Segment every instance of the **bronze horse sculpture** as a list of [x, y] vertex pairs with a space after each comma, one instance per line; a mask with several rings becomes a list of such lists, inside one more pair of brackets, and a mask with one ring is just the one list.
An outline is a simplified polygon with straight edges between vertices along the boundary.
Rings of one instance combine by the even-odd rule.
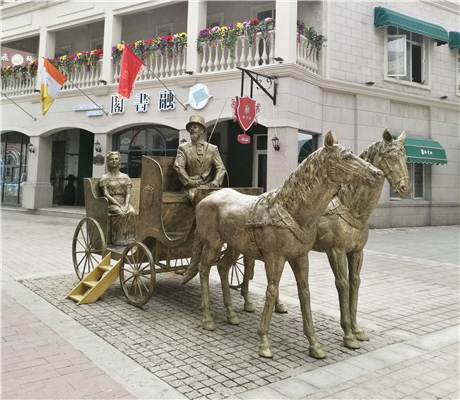
[[336, 135], [328, 132], [325, 137], [324, 146], [312, 154], [298, 166], [281, 187], [257, 197], [241, 194], [231, 189], [222, 189], [211, 194], [199, 203], [196, 209], [196, 227], [194, 248], [190, 265], [185, 274], [183, 284], [194, 277], [199, 268], [202, 295], [203, 313], [203, 328], [209, 330], [216, 329], [210, 313], [209, 282], [209, 275], [211, 267], [219, 256], [223, 243], [227, 243], [227, 251], [217, 265], [221, 281], [224, 303], [227, 309], [227, 321], [232, 324], [238, 324], [238, 318], [232, 307], [228, 277], [229, 268], [241, 253], [249, 259], [258, 259], [264, 261], [268, 284], [264, 309], [259, 328], [260, 343], [259, 348], [259, 356], [273, 357], [273, 352], [268, 338], [269, 326], [275, 302], [278, 297], [278, 287], [285, 262], [288, 261], [295, 275], [303, 320], [303, 330], [309, 341], [309, 352], [312, 357], [324, 358], [326, 354], [315, 335], [310, 306], [310, 297], [308, 281], [308, 253], [315, 242], [317, 222], [338, 189], [341, 183], [360, 183], [372, 186], [381, 186], [384, 178], [382, 172], [337, 143]]
[[[372, 187], [353, 184], [342, 184], [318, 222], [316, 237], [312, 250], [326, 253], [332, 270], [334, 274], [339, 300], [341, 316], [341, 325], [344, 332], [344, 346], [354, 349], [359, 348], [358, 340], [363, 341], [369, 340], [363, 329], [357, 324], [357, 314], [358, 294], [360, 283], [360, 275], [363, 259], [363, 249], [368, 240], [369, 228], [368, 221], [376, 206], [383, 186], [383, 181], [381, 185]], [[403, 131], [397, 139], [394, 139], [387, 128], [382, 133], [383, 139], [370, 145], [361, 153], [360, 157], [382, 171], [397, 196], [403, 198], [412, 190], [406, 162], [407, 158], [404, 146], [406, 135]], [[250, 312], [254, 310], [248, 295], [248, 285], [253, 273], [254, 261], [245, 259], [245, 271], [241, 291], [245, 301], [244, 309]], [[275, 305], [275, 312], [287, 312], [284, 306], [277, 297]]]

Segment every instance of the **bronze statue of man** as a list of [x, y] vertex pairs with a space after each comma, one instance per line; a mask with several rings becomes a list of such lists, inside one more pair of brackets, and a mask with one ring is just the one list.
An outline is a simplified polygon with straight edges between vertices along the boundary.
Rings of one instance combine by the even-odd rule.
[[185, 143], [179, 146], [174, 166], [175, 171], [183, 185], [183, 190], [191, 202], [194, 203], [198, 188], [216, 188], [220, 187], [225, 176], [226, 170], [221, 158], [217, 146], [211, 144], [202, 139], [206, 131], [204, 118], [198, 115], [193, 115], [185, 127], [190, 134], [191, 142]]

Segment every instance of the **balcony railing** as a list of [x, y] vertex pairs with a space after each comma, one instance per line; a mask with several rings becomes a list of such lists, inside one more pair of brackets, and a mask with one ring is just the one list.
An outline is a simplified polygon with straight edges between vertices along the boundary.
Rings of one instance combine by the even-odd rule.
[[[138, 81], [145, 81], [154, 80], [155, 77], [162, 78], [173, 77], [185, 75], [186, 67], [186, 52], [180, 53], [173, 55], [162, 54], [159, 50], [154, 53], [153, 57], [148, 57], [145, 61], [145, 67], [141, 75], [138, 79]], [[116, 64], [114, 70], [113, 82], [118, 83], [119, 81], [121, 64]]]
[[[213, 72], [234, 70], [238, 67], [251, 67], [276, 63], [274, 51], [276, 38], [275, 31], [269, 31], [269, 40], [258, 33], [254, 42], [251, 46], [246, 36], [239, 36], [235, 44], [234, 58], [232, 58], [228, 48], [222, 49], [220, 41], [216, 41], [210, 47], [208, 43], [201, 43], [200, 64], [199, 72], [204, 74]], [[186, 52], [168, 56], [157, 51], [153, 57], [148, 57], [146, 61], [146, 67], [137, 81], [153, 81], [156, 77], [161, 78], [184, 76], [186, 69]], [[66, 91], [77, 88], [89, 88], [101, 85], [102, 73], [102, 59], [88, 70], [84, 67], [73, 71], [67, 74], [68, 78], [64, 85], [62, 90]], [[12, 76], [2, 79], [2, 92], [9, 96], [17, 96], [33, 94], [37, 84], [37, 78], [25, 73], [19, 76]], [[317, 73], [318, 67], [315, 49], [311, 49], [307, 38], [301, 35], [297, 45], [296, 63], [313, 73]], [[120, 64], [116, 64], [114, 68], [113, 83], [119, 83]]]

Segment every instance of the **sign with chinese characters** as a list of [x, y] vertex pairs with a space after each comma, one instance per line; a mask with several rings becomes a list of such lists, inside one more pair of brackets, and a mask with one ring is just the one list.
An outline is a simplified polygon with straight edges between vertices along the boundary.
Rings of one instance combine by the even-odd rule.
[[257, 124], [257, 115], [260, 110], [260, 104], [256, 104], [255, 100], [254, 100], [247, 96], [243, 97], [236, 96], [236, 97], [232, 102], [232, 107], [234, 111], [233, 116], [233, 121], [236, 122], [237, 120], [244, 133], [237, 136], [237, 141], [244, 144], [250, 144], [250, 137], [246, 133], [253, 124]]
[[111, 105], [110, 110], [111, 114], [122, 114], [124, 111], [125, 104], [125, 100], [123, 99], [119, 99], [118, 100], [117, 95], [112, 95], [111, 98]]
[[189, 104], [192, 108], [197, 110], [205, 107], [209, 101], [212, 96], [209, 93], [209, 89], [203, 84], [199, 83], [191, 87], [189, 93], [188, 98], [188, 102], [185, 104]]
[[174, 110], [175, 108], [175, 94], [173, 90], [169, 89], [167, 90], [161, 91], [159, 92], [159, 96], [158, 109], [161, 110]]
[[431, 155], [434, 153], [430, 150], [421, 149], [421, 154], [423, 155], [427, 154]]
[[147, 93], [141, 92], [139, 94], [135, 95], [134, 99], [134, 103], [136, 111], [137, 112], [145, 112], [147, 111], [147, 107], [150, 102], [150, 97]]

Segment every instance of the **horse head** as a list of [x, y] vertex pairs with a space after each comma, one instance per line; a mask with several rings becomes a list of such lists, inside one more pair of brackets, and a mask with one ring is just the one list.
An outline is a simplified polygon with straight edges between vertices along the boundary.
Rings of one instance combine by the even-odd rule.
[[386, 127], [382, 134], [383, 138], [380, 147], [380, 157], [373, 164], [381, 169], [397, 196], [403, 199], [411, 192], [412, 188], [407, 167], [407, 157], [404, 145], [406, 137], [405, 131], [404, 130], [396, 140], [395, 140]]
[[329, 131], [326, 135], [324, 145], [324, 149], [329, 153], [330, 159], [327, 170], [328, 179], [335, 183], [345, 184], [363, 184], [372, 187], [383, 184], [384, 175], [380, 170], [351, 152], [352, 151], [338, 143], [337, 136]]

